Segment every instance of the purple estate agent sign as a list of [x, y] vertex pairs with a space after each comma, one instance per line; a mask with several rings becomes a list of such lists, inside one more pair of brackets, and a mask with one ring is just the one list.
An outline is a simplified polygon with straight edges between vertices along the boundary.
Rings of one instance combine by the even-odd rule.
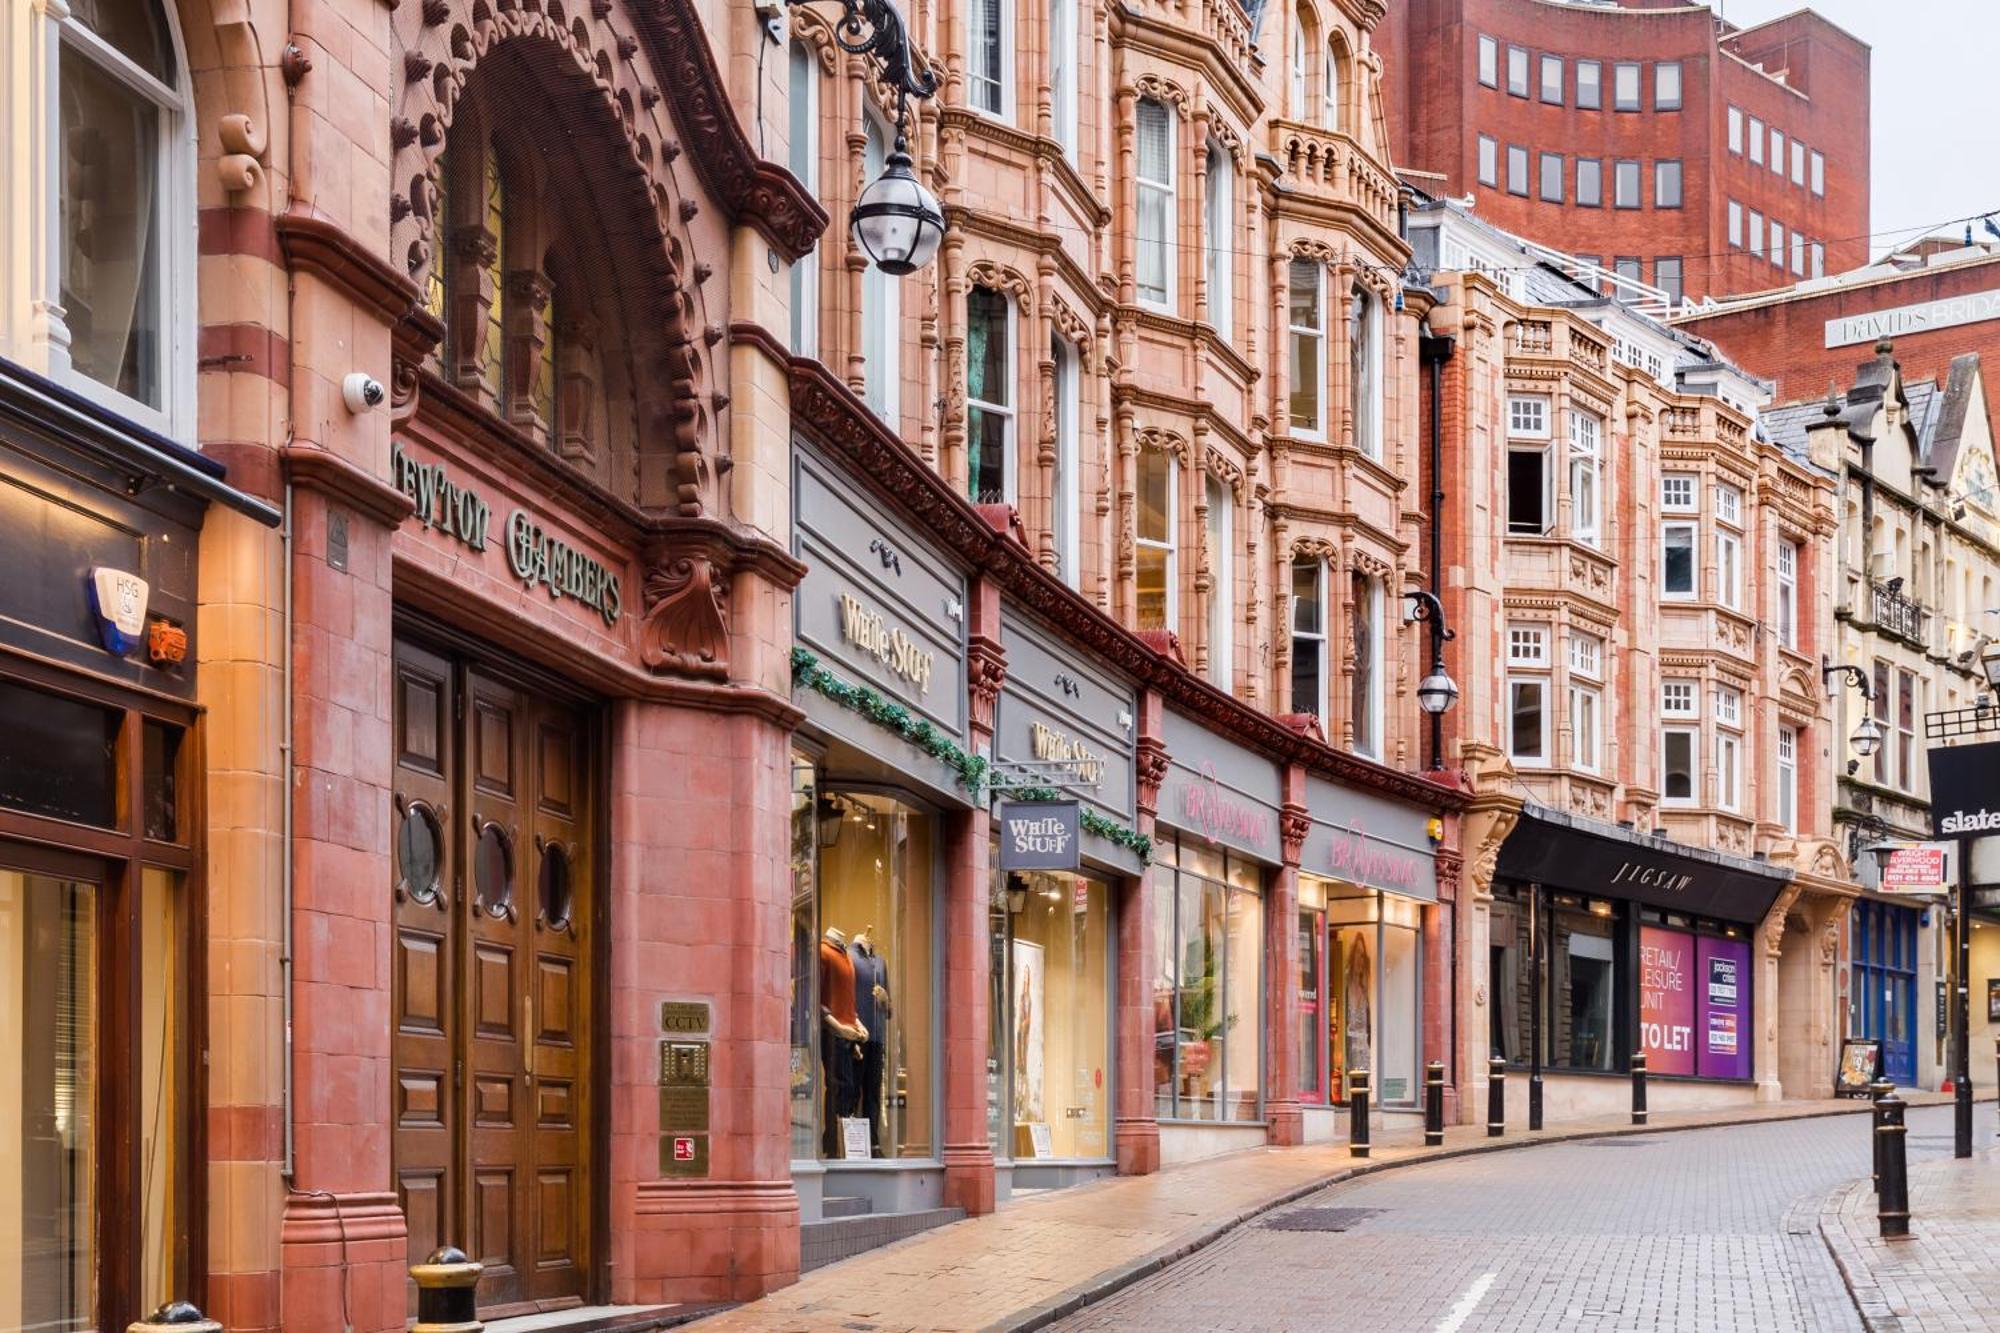
[[1714, 1078], [1746, 1079], [1751, 1076], [1752, 1011], [1750, 951], [1747, 941], [1700, 937], [1697, 941], [1697, 976], [1701, 987], [1696, 997], [1696, 1015], [1699, 1076]]

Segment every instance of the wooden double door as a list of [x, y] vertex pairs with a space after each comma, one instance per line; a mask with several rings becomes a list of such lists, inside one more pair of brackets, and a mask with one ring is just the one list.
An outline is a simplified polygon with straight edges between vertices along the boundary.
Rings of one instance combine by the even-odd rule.
[[412, 1263], [450, 1243], [485, 1265], [477, 1302], [488, 1318], [579, 1304], [590, 1295], [593, 1245], [591, 1095], [592, 916], [596, 899], [593, 732], [589, 713], [473, 660], [399, 640], [396, 647], [395, 768], [391, 822], [395, 905], [393, 1147], [397, 1188], [408, 1223]]

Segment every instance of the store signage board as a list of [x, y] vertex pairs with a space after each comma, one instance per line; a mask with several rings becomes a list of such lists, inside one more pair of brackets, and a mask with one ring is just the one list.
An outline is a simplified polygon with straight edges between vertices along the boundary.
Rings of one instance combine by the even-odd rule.
[[1080, 863], [1080, 809], [1076, 801], [1049, 802], [1002, 802], [999, 811], [1000, 850], [999, 869], [1005, 871], [1076, 870]]
[[1496, 871], [1502, 878], [1572, 892], [1630, 900], [1660, 908], [1746, 924], [1760, 923], [1790, 876], [1782, 872], [1760, 873], [1743, 865], [1688, 853], [1668, 843], [1613, 836], [1534, 813], [1525, 813], [1501, 849]]
[[1386, 891], [1427, 902], [1437, 900], [1435, 852], [1428, 832], [1431, 812], [1311, 776], [1306, 781], [1306, 801], [1311, 821], [1300, 855], [1300, 870], [1307, 874]]
[[1883, 842], [1868, 848], [1878, 854], [1881, 871], [1879, 888], [1885, 893], [1913, 896], [1945, 895], [1956, 880], [1956, 846], [1946, 842]]
[[1171, 762], [1159, 796], [1159, 821], [1198, 835], [1210, 844], [1241, 851], [1275, 866], [1283, 861], [1279, 829], [1280, 775], [1276, 763], [1217, 735], [1185, 716], [1168, 710], [1162, 727]]
[[1927, 750], [1934, 836], [1963, 840], [2000, 834], [2000, 741], [1936, 747]]
[[1066, 797], [1075, 797], [1119, 824], [1136, 821], [1136, 696], [1130, 685], [1086, 656], [1058, 634], [1023, 616], [1004, 614], [1000, 637], [1008, 668], [995, 709], [993, 756], [997, 767], [1033, 785], [1056, 788]]
[[1869, 1085], [1880, 1076], [1882, 1051], [1880, 1039], [1850, 1037], [1842, 1040], [1834, 1087], [1835, 1096], [1869, 1097]]
[[1916, 303], [1827, 320], [1825, 324], [1825, 347], [1831, 348], [1905, 337], [1919, 333], [2000, 319], [2000, 290], [1991, 290], [1926, 302]]

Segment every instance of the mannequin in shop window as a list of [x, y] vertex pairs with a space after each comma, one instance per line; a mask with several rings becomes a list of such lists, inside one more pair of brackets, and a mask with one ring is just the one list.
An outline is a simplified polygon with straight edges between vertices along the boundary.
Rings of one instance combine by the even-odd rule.
[[884, 1157], [883, 1140], [882, 1096], [885, 1065], [885, 1041], [887, 1025], [892, 1016], [886, 964], [874, 945], [871, 923], [855, 936], [848, 950], [854, 973], [856, 1014], [867, 1035], [859, 1045], [858, 1068], [860, 1112], [870, 1123], [872, 1156]]
[[859, 1051], [870, 1035], [857, 1013], [855, 968], [843, 933], [835, 927], [826, 928], [820, 944], [821, 1050], [823, 1077], [822, 1151], [826, 1157], [841, 1157], [843, 1147], [842, 1120], [856, 1115], [860, 1108]]

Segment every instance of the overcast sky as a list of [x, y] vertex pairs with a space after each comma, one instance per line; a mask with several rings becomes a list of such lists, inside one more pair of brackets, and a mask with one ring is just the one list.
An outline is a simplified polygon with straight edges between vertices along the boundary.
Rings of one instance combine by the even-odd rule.
[[2000, 210], [2000, 88], [1992, 58], [2000, 46], [2000, 3], [1995, 0], [1710, 0], [1710, 4], [1732, 23], [1747, 27], [1809, 6], [1872, 47], [1872, 224], [1876, 254], [1934, 224], [1985, 210]]

